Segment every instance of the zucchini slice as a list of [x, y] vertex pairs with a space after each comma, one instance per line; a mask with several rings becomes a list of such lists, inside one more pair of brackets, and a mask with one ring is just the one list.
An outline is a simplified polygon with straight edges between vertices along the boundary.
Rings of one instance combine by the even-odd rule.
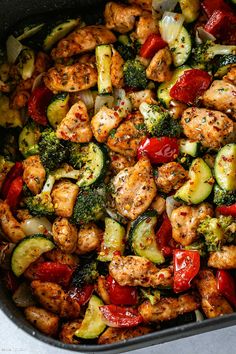
[[29, 123], [21, 130], [18, 141], [19, 149], [23, 156], [26, 158], [32, 155], [35, 155], [39, 153], [38, 143], [41, 134], [38, 126], [32, 122], [33, 123]]
[[225, 74], [226, 75], [231, 66], [234, 64], [236, 65], [236, 55], [232, 54], [228, 55], [225, 55], [220, 57], [215, 64], [213, 68], [214, 72], [214, 76], [218, 78], [222, 78]]
[[186, 27], [182, 27], [179, 34], [175, 40], [175, 41], [170, 44], [169, 47], [171, 51], [173, 60], [175, 67], [178, 67], [184, 64], [187, 60], [191, 52], [192, 46], [190, 33], [189, 35], [188, 31], [184, 28]]
[[59, 124], [69, 111], [69, 98], [70, 98], [68, 93], [59, 93], [54, 96], [50, 102], [47, 108], [47, 117], [50, 124], [53, 128], [54, 129], [56, 129]]
[[40, 24], [25, 26], [22, 33], [18, 35], [16, 39], [19, 41], [21, 41], [31, 37], [40, 31], [45, 24], [43, 23]]
[[107, 262], [112, 260], [114, 252], [118, 251], [122, 255], [123, 255], [125, 247], [125, 241], [124, 243], [125, 233], [125, 228], [113, 219], [107, 217], [106, 219], [105, 217], [105, 232], [104, 234], [100, 252], [98, 256], [98, 260], [103, 262]]
[[196, 158], [192, 163], [189, 172], [189, 179], [175, 194], [174, 198], [178, 200], [180, 199], [188, 204], [198, 204], [205, 200], [210, 194], [212, 190], [213, 186], [213, 178], [211, 170], [204, 160], [200, 158]]
[[218, 153], [216, 157], [214, 169], [215, 177], [219, 186], [223, 189], [227, 191], [232, 191], [236, 190], [236, 145], [235, 143], [231, 143], [224, 146]]
[[157, 222], [157, 213], [154, 211], [148, 211], [142, 215], [137, 218], [131, 225], [129, 233], [129, 242], [132, 249], [135, 254], [139, 256], [144, 257], [157, 264], [165, 263], [165, 259], [161, 251], [158, 247], [156, 240], [155, 229]]
[[100, 45], [98, 46], [97, 46], [95, 51], [98, 74], [98, 93], [101, 95], [107, 94], [111, 94], [112, 92], [111, 72], [112, 54], [112, 50], [110, 45]]
[[18, 277], [23, 274], [25, 270], [29, 267], [29, 265], [38, 259], [42, 254], [51, 250], [55, 247], [54, 243], [48, 238], [43, 235], [40, 234], [24, 238], [21, 242], [17, 244], [12, 254], [11, 263], [11, 267], [14, 274]]
[[180, 153], [184, 155], [189, 155], [193, 157], [197, 157], [199, 154], [201, 149], [201, 145], [199, 142], [195, 142], [190, 140], [185, 139], [181, 139], [180, 142]]
[[105, 329], [106, 325], [103, 320], [101, 312], [99, 308], [104, 305], [103, 301], [101, 299], [94, 295], [93, 294], [89, 302], [84, 318], [80, 327], [75, 333], [74, 335], [80, 338], [87, 339], [94, 339], [98, 337]]
[[184, 15], [186, 24], [187, 23], [190, 23], [194, 21], [198, 18], [200, 10], [200, 0], [179, 0], [179, 2], [181, 9], [183, 15]]

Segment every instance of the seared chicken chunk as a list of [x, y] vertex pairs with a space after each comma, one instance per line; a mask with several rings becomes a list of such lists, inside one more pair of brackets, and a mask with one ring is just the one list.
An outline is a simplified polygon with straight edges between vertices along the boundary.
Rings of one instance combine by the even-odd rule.
[[72, 253], [75, 251], [77, 244], [78, 233], [76, 227], [70, 223], [68, 219], [66, 218], [59, 217], [54, 221], [52, 229], [53, 237], [54, 241], [61, 250], [66, 253]]
[[119, 53], [113, 47], [112, 51], [111, 68], [111, 73], [110, 71], [112, 86], [115, 88], [122, 88], [124, 85], [124, 78], [123, 67], [125, 62]]
[[228, 302], [219, 292], [217, 288], [216, 278], [211, 270], [201, 270], [198, 275], [197, 279], [195, 281], [196, 285], [201, 296], [201, 306], [207, 318], [212, 318], [220, 316], [225, 314], [229, 314], [233, 312], [232, 308]]
[[59, 335], [59, 339], [64, 343], [69, 344], [79, 344], [79, 340], [74, 337], [75, 332], [81, 327], [81, 325], [82, 321], [77, 320], [79, 321], [68, 322], [63, 324]]
[[23, 161], [23, 168], [24, 170], [23, 175], [23, 179], [25, 183], [29, 189], [34, 195], [39, 194], [42, 189], [43, 186], [45, 181], [46, 172], [38, 155], [28, 157], [26, 160]]
[[223, 80], [226, 80], [224, 81], [229, 82], [233, 84], [234, 85], [236, 85], [236, 65], [233, 65], [228, 72], [223, 78]]
[[141, 7], [141, 8], [146, 10], [148, 11], [152, 11], [152, 0], [128, 0], [128, 3], [137, 5]]
[[97, 45], [114, 43], [117, 40], [114, 34], [104, 26], [100, 25], [99, 26], [94, 25], [78, 28], [66, 37], [59, 41], [56, 48], [53, 49], [51, 54], [52, 54], [53, 59], [62, 58], [67, 58], [76, 55], [84, 53], [89, 51], [93, 51]]
[[229, 119], [227, 115], [221, 112], [217, 111], [210, 110], [202, 108], [191, 107], [184, 111], [181, 121], [183, 127], [184, 133], [189, 139], [201, 142], [204, 147], [219, 149], [224, 143], [225, 138], [231, 133], [233, 132], [233, 120]]
[[44, 77], [44, 83], [51, 91], [56, 92], [61, 92], [59, 91], [68, 92], [75, 92], [85, 90], [95, 86], [97, 83], [97, 72], [96, 68], [93, 64], [83, 63], [76, 63], [72, 65], [63, 65], [59, 64], [52, 68], [48, 70]]
[[98, 344], [110, 344], [115, 342], [122, 341], [132, 338], [144, 335], [152, 332], [152, 328], [145, 326], [137, 326], [139, 327], [129, 328], [114, 328], [110, 327], [103, 332], [101, 336], [100, 336], [98, 340]]
[[93, 136], [92, 131], [90, 125], [90, 120], [88, 114], [87, 109], [83, 101], [79, 101], [73, 105], [70, 109], [66, 116], [61, 122], [57, 128], [56, 134], [59, 139], [68, 140], [78, 143], [86, 143], [91, 141]]
[[122, 215], [132, 220], [136, 219], [139, 215], [143, 213], [150, 205], [156, 194], [157, 189], [154, 181], [151, 164], [148, 158], [142, 157], [136, 164], [135, 166], [127, 168], [123, 170], [115, 177], [113, 181], [114, 189], [114, 195], [116, 206], [117, 211]]
[[173, 190], [177, 190], [178, 189], [183, 185], [187, 178], [188, 174], [188, 173], [179, 163], [175, 162], [172, 162], [164, 164], [162, 166], [158, 168], [158, 173], [156, 177], [155, 176], [155, 181], [158, 188], [159, 189], [163, 192], [168, 194], [169, 193]]
[[133, 109], [134, 109], [138, 110], [141, 103], [145, 102], [150, 104], [151, 103], [156, 103], [155, 98], [155, 93], [151, 90], [147, 89], [145, 90], [134, 92], [129, 93], [128, 96], [131, 101]]
[[116, 153], [112, 151], [109, 151], [110, 163], [110, 167], [111, 171], [114, 175], [117, 174], [125, 168], [133, 166], [135, 164], [135, 160], [134, 159], [130, 157], [126, 157], [120, 154]]
[[126, 5], [113, 2], [110, 2], [106, 4], [104, 15], [106, 26], [108, 28], [116, 31], [121, 33], [125, 33], [129, 32], [133, 29], [135, 22], [136, 17], [140, 15], [141, 15], [142, 11], [141, 8], [135, 5], [128, 6]]
[[169, 81], [171, 78], [172, 74], [170, 68], [170, 66], [172, 62], [172, 58], [170, 50], [166, 47], [158, 51], [152, 59], [147, 69], [146, 70], [146, 76], [151, 80], [159, 82]]
[[206, 218], [206, 216], [213, 216], [213, 211], [211, 206], [207, 203], [203, 203], [197, 206], [181, 206], [176, 209], [172, 212], [170, 220], [172, 227], [172, 236], [174, 240], [184, 246], [190, 245], [192, 243], [198, 238], [197, 231], [198, 226], [200, 222]]
[[224, 246], [223, 245], [222, 250], [210, 253], [210, 255], [208, 261], [208, 266], [210, 267], [222, 269], [235, 269], [236, 267], [236, 246], [234, 245], [230, 245], [228, 246]]
[[108, 289], [108, 285], [107, 282], [106, 277], [102, 276], [99, 276], [97, 282], [96, 287], [96, 291], [101, 299], [102, 299], [105, 304], [110, 304], [110, 297]]
[[199, 302], [196, 296], [191, 294], [185, 294], [180, 296], [177, 298], [161, 298], [161, 300], [154, 305], [151, 304], [150, 301], [146, 301], [139, 306], [139, 311], [143, 318], [145, 322], [159, 322], [166, 321], [177, 318], [180, 315], [186, 313], [191, 312], [199, 308]]
[[146, 40], [149, 35], [155, 33], [159, 33], [159, 28], [158, 23], [153, 17], [151, 13], [146, 13], [145, 15], [141, 16], [137, 22], [135, 36], [140, 43], [143, 44]]
[[51, 195], [56, 215], [69, 218], [72, 215], [75, 202], [79, 191], [79, 187], [75, 184], [71, 182], [66, 180], [63, 180], [54, 185]]
[[27, 307], [24, 311], [26, 319], [34, 326], [40, 331], [45, 334], [51, 336], [53, 336], [57, 334], [59, 323], [59, 317], [56, 315], [42, 308], [34, 306], [29, 306], [31, 307]]
[[20, 224], [14, 217], [7, 203], [0, 200], [0, 225], [4, 233], [9, 240], [13, 243], [17, 243], [25, 237], [25, 235], [22, 229]]
[[87, 223], [89, 224], [82, 225], [78, 233], [78, 240], [77, 244], [76, 253], [80, 255], [88, 253], [93, 251], [99, 249], [99, 248], [101, 244], [101, 240], [103, 235], [103, 231], [94, 223]]
[[166, 202], [165, 198], [162, 197], [157, 194], [153, 201], [151, 205], [151, 209], [152, 209], [156, 210], [158, 215], [161, 215], [166, 209]]
[[147, 259], [143, 257], [135, 256], [127, 256], [125, 257], [115, 256], [111, 262], [109, 266], [109, 272], [112, 277], [122, 286], [128, 285], [131, 286], [156, 287], [159, 285], [167, 286], [168, 285], [172, 285], [173, 277], [173, 269], [170, 267], [159, 270], [152, 262]]
[[67, 254], [62, 251], [62, 250], [55, 248], [54, 249], [46, 253], [44, 253], [44, 256], [51, 261], [56, 262], [58, 262], [62, 264], [65, 264], [74, 268], [75, 267], [79, 264], [79, 259], [77, 255], [73, 254]]

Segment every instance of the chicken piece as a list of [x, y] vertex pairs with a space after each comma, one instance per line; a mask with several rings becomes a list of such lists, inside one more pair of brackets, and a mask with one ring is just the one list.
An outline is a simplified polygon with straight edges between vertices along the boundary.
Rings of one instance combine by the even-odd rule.
[[180, 119], [182, 116], [184, 112], [188, 107], [185, 103], [179, 102], [180, 101], [171, 100], [170, 103], [170, 107], [169, 112], [174, 119]]
[[155, 98], [155, 93], [151, 90], [147, 89], [145, 90], [134, 92], [129, 93], [128, 96], [131, 101], [133, 109], [139, 110], [139, 106], [144, 102], [151, 104], [154, 103], [152, 104], [156, 103]]
[[233, 84], [234, 85], [236, 85], [236, 65], [233, 65], [228, 72], [223, 78], [223, 80], [226, 80], [224, 81], [229, 82]]
[[172, 236], [174, 240], [184, 246], [190, 245], [192, 243], [197, 239], [198, 239], [197, 230], [199, 223], [207, 217], [205, 216], [213, 216], [213, 211], [211, 206], [207, 203], [203, 203], [197, 206], [186, 206], [184, 205], [177, 208], [172, 212], [170, 220], [172, 227]]
[[23, 222], [33, 217], [30, 213], [28, 209], [20, 209], [16, 211], [16, 216], [17, 220], [21, 221], [22, 222]]
[[112, 129], [116, 129], [119, 125], [122, 120], [122, 119], [117, 112], [105, 106], [104, 105], [92, 119], [91, 122], [91, 127], [95, 138], [98, 142], [103, 143], [107, 140]]
[[165, 164], [158, 168], [158, 173], [156, 177], [155, 176], [155, 181], [158, 188], [159, 189], [163, 192], [167, 194], [174, 190], [178, 189], [183, 185], [186, 180], [188, 176], [188, 173], [179, 163], [175, 162], [171, 162]]
[[66, 218], [58, 217], [54, 222], [52, 228], [53, 237], [54, 241], [61, 250], [66, 253], [72, 253], [75, 251], [77, 244], [78, 233], [76, 227], [70, 223], [68, 219]]
[[128, 285], [131, 286], [156, 287], [159, 285], [167, 286], [172, 285], [173, 281], [173, 271], [172, 267], [164, 268], [160, 270], [150, 261], [144, 257], [134, 256], [128, 256], [124, 257], [118, 256], [114, 256], [109, 266], [109, 272], [112, 277], [122, 286]]
[[[27, 90], [24, 90], [20, 91], [15, 91], [11, 98], [11, 108], [16, 109], [20, 109], [26, 106], [29, 99], [31, 95], [30, 92], [26, 91]], [[1, 92], [1, 87], [0, 90]], [[2, 92], [4, 92], [3, 90]]]
[[139, 311], [143, 318], [145, 322], [159, 322], [166, 321], [177, 318], [179, 315], [190, 312], [195, 311], [199, 306], [199, 302], [197, 298], [194, 294], [185, 294], [180, 296], [177, 298], [162, 298], [159, 302], [154, 305], [151, 304], [150, 301], [146, 301], [139, 306]]
[[181, 120], [181, 124], [183, 128], [185, 135], [190, 139], [195, 141], [199, 141], [205, 147], [217, 149], [224, 145], [224, 141], [229, 134], [233, 132], [233, 120], [229, 119], [227, 115], [223, 113], [218, 111], [210, 110], [203, 108], [191, 107], [184, 111]]
[[154, 199], [151, 205], [151, 208], [155, 210], [156, 210], [157, 214], [160, 215], [166, 210], [166, 200], [162, 197], [158, 195], [154, 198]]
[[127, 157], [137, 157], [137, 151], [140, 141], [145, 137], [145, 133], [138, 128], [144, 124], [144, 121], [142, 115], [138, 113], [128, 120], [124, 121], [117, 129], [114, 134], [110, 135], [107, 141], [107, 145], [111, 150]]
[[74, 337], [75, 332], [81, 327], [81, 325], [82, 321], [81, 321], [77, 320], [79, 321], [68, 322], [63, 324], [60, 332], [59, 337], [60, 341], [67, 344], [78, 344], [80, 343], [79, 340]]
[[141, 7], [141, 8], [151, 12], [152, 10], [152, 0], [128, 0], [128, 3], [137, 5]]
[[98, 278], [96, 287], [96, 291], [101, 299], [102, 299], [105, 304], [110, 304], [110, 296], [108, 290], [107, 282], [105, 277], [103, 276], [99, 276]]
[[117, 211], [122, 215], [132, 220], [134, 220], [148, 208], [152, 202], [156, 194], [157, 190], [154, 180], [153, 176], [151, 163], [147, 157], [142, 157], [136, 164], [135, 166], [127, 168], [122, 171], [115, 177], [113, 181], [114, 189], [114, 197]]
[[31, 284], [31, 287], [34, 295], [39, 302], [45, 309], [50, 311], [58, 315], [63, 318], [68, 318], [75, 319], [79, 317], [80, 311], [80, 306], [78, 302], [70, 297], [69, 295], [65, 293], [61, 286], [57, 284], [50, 282], [43, 282], [38, 280], [34, 280]]
[[198, 274], [198, 276], [195, 281], [195, 283], [201, 296], [201, 306], [207, 318], [214, 318], [225, 314], [229, 314], [233, 312], [232, 308], [228, 302], [219, 292], [217, 288], [217, 283], [213, 273], [211, 270], [201, 270]]
[[210, 255], [208, 261], [208, 266], [210, 267], [222, 269], [235, 269], [236, 267], [236, 245], [231, 245], [227, 246], [223, 246], [221, 250], [219, 251], [214, 252], [210, 253]]
[[115, 175], [117, 174], [124, 169], [132, 166], [135, 164], [135, 160], [134, 159], [130, 157], [126, 157], [117, 153], [113, 152], [114, 151], [109, 151], [110, 163], [110, 168], [111, 172]]
[[214, 80], [209, 89], [205, 91], [202, 98], [204, 106], [218, 110], [226, 113], [230, 115], [236, 119], [236, 86], [233, 84], [224, 80]]
[[87, 109], [83, 101], [79, 101], [73, 105], [70, 109], [66, 116], [61, 122], [57, 128], [56, 134], [59, 139], [67, 140], [78, 143], [86, 143], [91, 141], [93, 136], [90, 124], [90, 119], [88, 114]]
[[52, 50], [51, 54], [54, 60], [60, 58], [66, 58], [71, 57], [75, 55], [82, 54], [89, 51], [93, 51], [98, 45], [107, 44], [111, 44], [115, 42], [116, 38], [114, 34], [104, 26], [100, 25], [93, 25], [91, 26], [87, 26], [80, 28], [78, 28], [66, 37], [59, 41], [56, 48]]
[[40, 193], [43, 187], [45, 181], [46, 173], [39, 156], [38, 155], [34, 155], [27, 158], [27, 159], [23, 161], [23, 168], [24, 170], [23, 175], [23, 179], [25, 183], [31, 192], [36, 195]]
[[35, 327], [40, 331], [45, 334], [49, 336], [53, 336], [57, 334], [58, 330], [59, 322], [59, 317], [56, 315], [42, 308], [34, 306], [30, 306], [30, 307], [25, 308], [24, 313], [27, 320]]
[[48, 70], [44, 77], [44, 83], [51, 91], [56, 92], [61, 92], [59, 91], [68, 92], [76, 92], [88, 89], [95, 86], [97, 83], [97, 70], [95, 65], [86, 63], [87, 64], [80, 63], [76, 63], [72, 65], [64, 65], [58, 64], [54, 67]]
[[172, 73], [170, 69], [170, 65], [172, 64], [172, 58], [170, 50], [166, 47], [158, 51], [152, 59], [147, 69], [146, 70], [146, 75], [148, 79], [159, 82], [169, 81], [171, 79]]
[[110, 3], [107, 3], [105, 8], [104, 17], [106, 25], [107, 28], [110, 29], [114, 30], [120, 33], [125, 33], [129, 32], [134, 28], [135, 22], [136, 17], [141, 15], [142, 11], [141, 8], [135, 5], [128, 6], [123, 4], [112, 2], [108, 2]]
[[79, 192], [79, 187], [75, 184], [71, 182], [66, 180], [62, 180], [55, 185], [52, 191], [51, 195], [56, 215], [63, 217], [71, 217], [76, 199]]
[[111, 78], [112, 86], [115, 88], [122, 88], [124, 85], [124, 78], [123, 67], [125, 62], [119, 52], [117, 51], [113, 48], [112, 51], [111, 68], [110, 75], [111, 73]]
[[54, 249], [46, 253], [44, 253], [44, 256], [51, 261], [55, 262], [59, 262], [59, 263], [68, 265], [69, 266], [74, 268], [78, 266], [79, 262], [79, 259], [77, 255], [73, 254], [67, 254], [61, 251], [60, 249], [54, 248]]
[[7, 203], [0, 200], [0, 225], [1, 227], [3, 232], [9, 240], [13, 243], [17, 243], [25, 237], [25, 235], [22, 229], [20, 224], [14, 217]]
[[138, 41], [142, 44], [145, 42], [149, 35], [154, 33], [158, 34], [159, 32], [159, 28], [158, 23], [153, 17], [151, 13], [146, 13], [145, 15], [141, 16], [137, 22], [135, 36]]
[[102, 237], [103, 235], [103, 231], [94, 223], [90, 223], [88, 224], [82, 225], [78, 233], [78, 240], [77, 244], [76, 253], [80, 255], [85, 254], [91, 252], [95, 250], [98, 250], [101, 244]]
[[[92, 53], [88, 53], [84, 54], [79, 57], [77, 62], [87, 64], [89, 63], [90, 64], [96, 65], [96, 56]], [[68, 60], [70, 60], [69, 58]]]
[[137, 326], [139, 327], [129, 328], [114, 328], [110, 327], [105, 330], [99, 338], [98, 340], [98, 344], [102, 345], [103, 344], [110, 344], [115, 342], [124, 341], [129, 339], [147, 334], [152, 332], [153, 331], [150, 327], [146, 326]]

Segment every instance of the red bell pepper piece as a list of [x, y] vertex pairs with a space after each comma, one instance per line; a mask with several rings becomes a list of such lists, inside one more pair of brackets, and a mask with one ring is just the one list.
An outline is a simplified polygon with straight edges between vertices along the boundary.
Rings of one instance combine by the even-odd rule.
[[198, 251], [175, 250], [174, 251], [173, 253], [174, 257], [174, 292], [177, 293], [188, 290], [191, 286], [191, 282], [194, 277], [198, 274], [200, 267], [200, 255]]
[[174, 99], [187, 104], [193, 104], [198, 97], [206, 90], [207, 90], [211, 83], [212, 78], [207, 72], [199, 69], [191, 69], [184, 72], [177, 81], [175, 85], [171, 88], [170, 92], [170, 96]]
[[80, 288], [76, 288], [78, 287], [72, 288], [69, 292], [69, 296], [77, 301], [81, 306], [87, 303], [92, 295], [92, 294], [94, 290], [94, 285], [92, 284], [88, 284]]
[[162, 39], [160, 35], [154, 33], [149, 35], [145, 42], [141, 47], [140, 52], [140, 56], [144, 58], [149, 59], [153, 57], [157, 51], [167, 46], [169, 44]]
[[159, 246], [164, 256], [167, 257], [171, 256], [173, 252], [173, 249], [176, 248], [176, 244], [174, 240], [172, 238], [172, 227], [169, 219], [167, 215], [165, 214], [163, 218], [163, 221], [161, 225], [156, 234], [156, 237], [157, 243]]
[[223, 215], [227, 216], [231, 216], [236, 217], [236, 203], [228, 206], [226, 205], [218, 206], [216, 209], [216, 211]]
[[134, 327], [143, 322], [143, 317], [139, 314], [138, 310], [131, 307], [124, 307], [113, 305], [106, 305], [100, 307], [100, 310], [106, 323], [111, 327], [119, 328], [123, 328]]
[[214, 11], [217, 10], [231, 11], [231, 7], [223, 0], [205, 0], [202, 2], [202, 6], [204, 10], [208, 17], [211, 17]]
[[216, 275], [217, 281], [217, 288], [222, 295], [235, 307], [236, 307], [236, 284], [235, 280], [229, 272], [225, 270], [218, 270]]
[[154, 137], [150, 138], [146, 138], [142, 140], [138, 148], [138, 158], [140, 159], [143, 155], [147, 155], [150, 160], [152, 164], [172, 162], [175, 158], [177, 158], [179, 151], [178, 141], [176, 138], [162, 137], [158, 138]]
[[23, 178], [20, 176], [13, 180], [10, 186], [9, 190], [7, 194], [6, 201], [9, 206], [14, 209], [15, 208], [17, 207], [20, 201], [20, 197], [23, 189], [23, 183], [24, 185]]
[[16, 162], [15, 164], [8, 173], [2, 187], [1, 194], [4, 200], [5, 200], [9, 191], [11, 185], [14, 179], [15, 179], [18, 177], [23, 175], [23, 166], [21, 162]]
[[28, 112], [32, 119], [37, 123], [41, 125], [47, 125], [46, 109], [50, 102], [53, 96], [53, 93], [46, 87], [44, 87], [40, 86], [35, 89], [29, 99], [28, 104]]
[[205, 30], [209, 33], [215, 36], [219, 34], [226, 25], [227, 27], [227, 22], [229, 18], [229, 13], [225, 11], [221, 10], [215, 10], [209, 19], [205, 26]]
[[73, 269], [72, 269], [67, 265], [56, 262], [42, 262], [37, 265], [37, 266], [35, 270], [35, 275], [36, 279], [47, 282], [54, 282], [59, 284], [63, 286], [67, 286], [70, 282], [73, 273]]
[[109, 293], [110, 300], [112, 304], [117, 305], [136, 305], [138, 300], [138, 296], [136, 287], [125, 286], [121, 286], [109, 275], [106, 280], [108, 293]]

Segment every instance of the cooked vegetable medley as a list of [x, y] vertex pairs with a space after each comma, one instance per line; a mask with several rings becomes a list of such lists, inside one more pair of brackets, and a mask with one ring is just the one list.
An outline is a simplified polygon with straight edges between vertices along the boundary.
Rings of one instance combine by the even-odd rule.
[[220, 0], [140, 1], [127, 0], [123, 2], [106, 2], [103, 19], [99, 23], [87, 24], [79, 18], [65, 18], [61, 21], [34, 23], [13, 31], [7, 40], [5, 54], [1, 59], [0, 74], [0, 262], [2, 279], [16, 305], [21, 308], [28, 321], [41, 332], [70, 344], [86, 343], [92, 340], [99, 344], [106, 344], [142, 335], [175, 325], [232, 313], [236, 308], [236, 139], [235, 131], [236, 107], [236, 26], [235, 1]]

